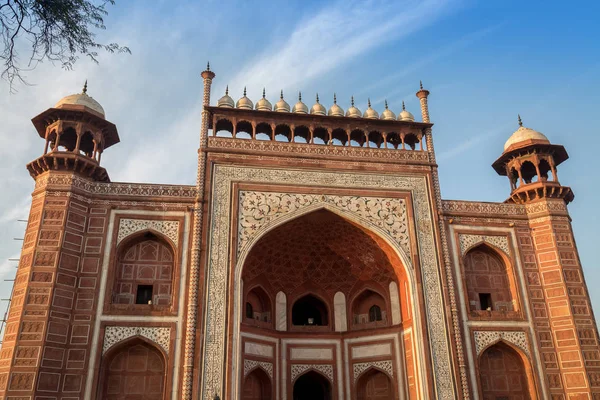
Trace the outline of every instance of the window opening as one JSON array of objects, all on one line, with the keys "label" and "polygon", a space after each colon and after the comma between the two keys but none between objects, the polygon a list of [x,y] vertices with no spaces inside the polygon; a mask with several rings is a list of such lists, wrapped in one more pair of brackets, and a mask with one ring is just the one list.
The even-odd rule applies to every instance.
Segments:
[{"label": "window opening", "polygon": [[382,320],[382,315],[380,306],[374,305],[369,309],[369,322],[380,321]]},{"label": "window opening", "polygon": [[491,311],[492,309],[492,303],[491,294],[489,293],[479,293],[479,297],[481,310],[486,310]]},{"label": "window opening", "polygon": [[253,307],[251,303],[247,302],[246,305],[246,317],[252,319],[253,317]]},{"label": "window opening", "polygon": [[138,285],[137,289],[136,300],[136,304],[152,304],[152,300],[153,286],[151,285]]}]

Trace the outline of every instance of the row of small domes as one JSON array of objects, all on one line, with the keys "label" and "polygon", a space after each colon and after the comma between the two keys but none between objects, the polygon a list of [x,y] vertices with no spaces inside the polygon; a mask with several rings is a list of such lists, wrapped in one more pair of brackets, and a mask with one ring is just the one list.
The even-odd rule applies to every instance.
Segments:
[{"label": "row of small domes", "polygon": [[249,110],[287,112],[302,114],[329,115],[329,116],[362,118],[405,121],[414,122],[414,115],[405,110],[404,101],[402,104],[402,110],[397,117],[388,107],[387,100],[385,102],[385,109],[380,116],[378,112],[371,107],[370,99],[368,102],[368,109],[363,113],[355,106],[353,96],[351,99],[351,107],[345,112],[337,103],[336,95],[334,93],[334,102],[328,111],[319,101],[319,95],[316,96],[316,103],[309,109],[302,101],[301,93],[299,93],[298,101],[291,109],[289,104],[283,99],[283,90],[281,92],[279,101],[273,106],[266,98],[264,88],[262,98],[255,105],[246,95],[246,89],[245,87],[243,97],[236,102],[229,96],[227,87],[224,96],[219,99],[217,103],[217,107],[245,109]]}]

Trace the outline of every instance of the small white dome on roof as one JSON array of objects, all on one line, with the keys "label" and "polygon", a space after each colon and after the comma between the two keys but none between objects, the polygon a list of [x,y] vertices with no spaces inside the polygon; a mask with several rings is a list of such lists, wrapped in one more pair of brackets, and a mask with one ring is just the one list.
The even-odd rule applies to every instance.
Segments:
[{"label": "small white dome on roof", "polygon": [[228,95],[228,85],[226,88],[225,95],[219,99],[217,103],[217,107],[233,108],[235,107],[235,103],[233,99]]},{"label": "small white dome on roof", "polygon": [[519,115],[519,123],[520,127],[512,134],[506,142],[504,146],[504,152],[510,147],[515,144],[529,140],[534,140],[543,141],[549,144],[550,142],[547,137],[543,134],[539,132],[529,128],[523,127],[521,119]]},{"label": "small white dome on roof", "polygon": [[388,108],[388,103],[386,99],[385,102],[385,108],[383,112],[381,113],[381,117],[379,117],[383,120],[394,120],[396,119],[396,115]]},{"label": "small white dome on roof", "polygon": [[337,100],[335,92],[334,94],[334,102],[332,106],[330,108],[328,112],[328,115],[331,116],[343,117],[344,115],[344,110],[338,105],[337,104]]},{"label": "small white dome on roof", "polygon": [[288,103],[284,100],[283,94],[283,90],[282,89],[280,95],[280,99],[275,105],[273,111],[282,112],[290,112],[290,107]]},{"label": "small white dome on roof", "polygon": [[104,117],[105,113],[103,108],[96,100],[91,97],[87,95],[87,82],[86,80],[82,93],[74,94],[64,97],[55,104],[54,108],[66,108],[70,105],[84,106],[100,114]]},{"label": "small white dome on roof", "polygon": [[362,114],[360,110],[356,107],[354,105],[354,99],[352,95],[351,100],[351,107],[347,110],[346,115],[346,117],[359,118],[363,115]]},{"label": "small white dome on roof", "polygon": [[366,111],[364,112],[363,116],[364,118],[373,119],[379,119],[379,115],[377,111],[372,108],[371,105],[370,99],[368,99],[368,107]]},{"label": "small white dome on roof", "polygon": [[272,105],[266,98],[266,91],[263,87],[263,94],[261,99],[259,99],[255,105],[255,110],[262,111],[272,111]]},{"label": "small white dome on roof", "polygon": [[292,110],[293,113],[308,114],[308,107],[302,101],[301,92],[299,92],[299,99],[297,103],[294,106]]},{"label": "small white dome on roof", "polygon": [[414,115],[405,109],[405,105],[403,100],[402,105],[402,110],[398,115],[398,120],[401,121],[410,122],[414,122],[415,120]]},{"label": "small white dome on roof", "polygon": [[318,94],[317,92],[316,99],[316,103],[311,107],[310,114],[321,115],[326,115],[326,111],[325,107],[321,104],[320,105],[319,98]]},{"label": "small white dome on roof", "polygon": [[236,108],[241,109],[253,110],[253,104],[251,100],[246,96],[246,87],[244,87],[243,97],[242,97],[238,100],[236,104]]}]

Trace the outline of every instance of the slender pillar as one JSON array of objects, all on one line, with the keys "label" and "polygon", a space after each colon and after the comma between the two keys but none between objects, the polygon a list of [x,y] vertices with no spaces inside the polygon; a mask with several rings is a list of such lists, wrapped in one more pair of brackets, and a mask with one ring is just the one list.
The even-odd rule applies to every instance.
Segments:
[{"label": "slender pillar", "polygon": [[420,101],[422,120],[425,123],[430,123],[430,119],[429,115],[427,99],[430,92],[427,90],[423,89],[423,86],[421,81],[420,85],[420,89],[416,94]]},{"label": "slender pillar", "polygon": [[[201,73],[204,83],[202,118],[199,149],[196,187],[197,195],[193,212],[194,217],[192,239],[192,252],[191,256],[188,294],[187,323],[185,335],[185,347],[183,371],[182,399],[188,400],[192,399],[193,380],[194,374],[194,360],[196,345],[196,335],[197,327],[200,266],[200,257],[202,237],[203,210],[206,164],[206,155],[204,151],[208,143],[208,127],[209,113],[204,106],[210,105],[210,92],[212,81],[215,75],[210,69],[209,63],[206,70]],[[206,338],[206,340],[215,340],[215,338]]]}]

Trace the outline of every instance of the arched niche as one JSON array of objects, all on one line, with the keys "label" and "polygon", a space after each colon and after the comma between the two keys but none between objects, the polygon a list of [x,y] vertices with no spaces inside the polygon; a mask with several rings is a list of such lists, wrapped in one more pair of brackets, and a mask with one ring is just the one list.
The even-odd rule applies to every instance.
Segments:
[{"label": "arched niche", "polygon": [[338,291],[334,297],[334,327],[336,332],[343,332],[347,331],[347,314],[346,310],[347,306],[346,302],[346,298],[343,292]]},{"label": "arched niche", "polygon": [[411,133],[406,133],[404,137],[404,148],[410,148],[411,150],[415,150],[419,141],[419,139],[415,134]]},{"label": "arched niche", "polygon": [[319,373],[313,370],[310,370],[303,374],[296,379],[293,386],[293,400],[332,400],[332,386],[328,379]]},{"label": "arched niche", "polygon": [[243,386],[241,400],[270,400],[273,398],[272,393],[273,392],[270,378],[262,368],[257,367],[245,377]]},{"label": "arched niche", "polygon": [[532,161],[527,160],[529,161],[524,161],[521,165],[520,170],[521,168],[521,175],[523,179],[525,184],[536,182],[538,177],[537,176],[537,171],[535,166]]},{"label": "arched niche", "polygon": [[244,321],[251,324],[266,327],[272,327],[272,305],[270,297],[261,286],[254,286],[247,292],[244,307]]},{"label": "arched niche", "polygon": [[117,250],[117,256],[114,274],[114,281],[112,293],[112,304],[116,305],[150,310],[154,308],[171,306],[173,298],[175,260],[173,250],[170,243],[161,235],[148,231],[135,234],[121,242]]},{"label": "arched niche", "polygon": [[313,294],[306,294],[299,298],[293,303],[292,308],[291,315],[292,329],[303,327],[311,327],[330,326],[329,315],[329,311],[325,301]]},{"label": "arched niche", "polygon": [[315,127],[313,131],[313,144],[322,144],[324,145],[329,143],[329,134],[327,129],[322,127]]},{"label": "arched niche", "polygon": [[537,398],[534,379],[530,364],[526,357],[519,351],[504,341],[500,341],[486,348],[479,357],[478,362],[479,391],[483,399],[495,399],[502,398],[513,399],[532,400]]},{"label": "arched niche", "polygon": [[57,142],[57,146],[56,151],[65,151],[72,152],[76,149],[77,139],[78,141],[76,130],[71,127],[67,127],[63,132],[59,134]]},{"label": "arched niche", "polygon": [[308,127],[303,125],[299,125],[301,126],[296,126],[294,129],[294,142],[299,143],[309,143],[310,141],[310,131]]},{"label": "arched niche", "polygon": [[260,123],[256,125],[255,133],[256,131],[256,137],[255,135],[256,140],[261,140],[268,141],[272,140],[273,133],[272,129],[270,125],[266,123]]},{"label": "arched niche", "polygon": [[392,379],[384,372],[376,368],[370,368],[362,374],[359,377],[356,382],[356,390],[357,400],[395,400],[398,398]]},{"label": "arched niche", "polygon": [[388,132],[386,135],[387,148],[390,149],[397,149],[402,145],[402,141],[400,136],[399,133],[395,132]]},{"label": "arched niche", "polygon": [[288,142],[292,142],[292,132],[290,126],[289,126],[285,124],[281,124],[276,126],[275,131],[275,140],[277,141]]},{"label": "arched niche", "polygon": [[91,132],[87,131],[80,137],[79,150],[80,154],[84,155],[91,158],[94,154],[95,144],[94,138]]},{"label": "arched niche", "polygon": [[161,400],[166,398],[166,374],[167,364],[165,355],[154,344],[139,337],[135,337],[119,344],[108,351],[103,357],[100,372],[100,378],[98,386],[98,398],[109,400],[134,399]]},{"label": "arched niche", "polygon": [[356,129],[350,132],[350,146],[358,147],[362,147],[365,145],[366,141],[366,136],[365,132],[359,129]]},{"label": "arched niche", "polygon": [[463,257],[464,273],[464,278],[467,293],[468,309],[477,314],[496,313],[510,314],[519,310],[519,305],[514,274],[508,259],[486,243],[480,243],[467,251]]},{"label": "arched niche", "polygon": [[347,132],[343,129],[339,128],[337,128],[332,131],[332,143],[333,145],[346,146],[348,142],[348,136]]},{"label": "arched niche", "polygon": [[386,299],[381,294],[374,290],[367,288],[354,297],[351,306],[351,311],[352,329],[363,329],[368,328],[381,327],[389,325],[388,316],[389,313]]},{"label": "arched niche", "polygon": [[279,291],[276,296],[276,301],[275,322],[276,330],[281,331],[287,331],[287,299],[286,295],[283,291]]}]

